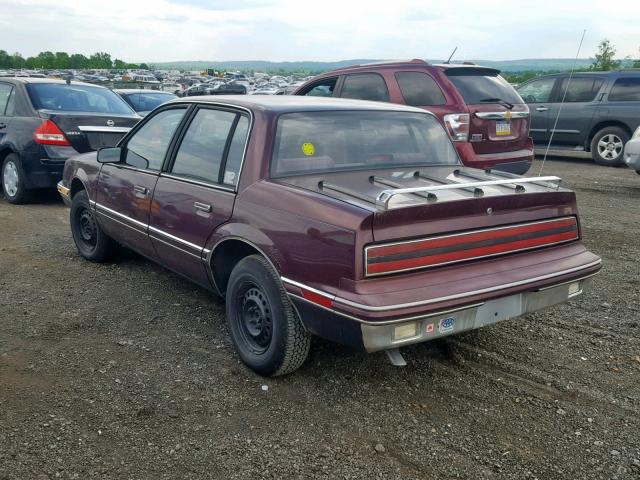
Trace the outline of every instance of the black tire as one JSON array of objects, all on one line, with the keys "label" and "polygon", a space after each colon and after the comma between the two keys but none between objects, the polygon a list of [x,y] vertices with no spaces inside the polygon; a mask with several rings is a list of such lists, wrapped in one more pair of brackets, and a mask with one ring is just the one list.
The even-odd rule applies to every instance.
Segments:
[{"label": "black tire", "polygon": [[623,165],[624,147],[629,140],[631,135],[622,128],[613,126],[611,127],[606,127],[598,131],[594,136],[591,142],[591,152],[593,160],[597,163],[604,166],[618,167]]},{"label": "black tire", "polygon": [[0,172],[0,176],[2,180],[2,190],[5,197],[11,204],[22,204],[28,202],[31,198],[31,191],[25,187],[25,176],[19,156],[13,153],[5,158],[2,164],[2,169]]},{"label": "black tire", "polygon": [[114,240],[104,233],[96,221],[86,191],[82,190],[74,195],[71,203],[70,214],[70,220],[72,236],[76,246],[79,252],[84,258],[93,262],[103,262],[107,260],[111,257],[114,250],[115,244]]},{"label": "black tire", "polygon": [[310,336],[306,331],[291,304],[277,274],[267,260],[259,255],[252,255],[241,260],[232,271],[228,284],[226,298],[226,314],[235,348],[244,363],[258,374],[265,376],[276,376],[293,372],[303,364],[307,357],[310,346]]}]

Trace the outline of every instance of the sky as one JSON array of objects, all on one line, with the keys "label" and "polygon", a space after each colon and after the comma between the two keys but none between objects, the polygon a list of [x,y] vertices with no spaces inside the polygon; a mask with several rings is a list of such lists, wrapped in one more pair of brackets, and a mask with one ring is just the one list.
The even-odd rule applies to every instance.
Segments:
[{"label": "sky", "polygon": [[128,62],[151,62],[192,60],[268,60],[273,61],[366,59],[447,58],[454,47],[458,47],[455,59],[504,60],[530,58],[574,58],[583,29],[587,30],[580,57],[592,57],[599,41],[607,36],[617,48],[618,57],[640,58],[640,8],[638,0],[536,0],[444,0],[390,0],[383,1],[315,0],[0,0],[0,49],[28,57],[45,50],[87,54],[103,51]]}]

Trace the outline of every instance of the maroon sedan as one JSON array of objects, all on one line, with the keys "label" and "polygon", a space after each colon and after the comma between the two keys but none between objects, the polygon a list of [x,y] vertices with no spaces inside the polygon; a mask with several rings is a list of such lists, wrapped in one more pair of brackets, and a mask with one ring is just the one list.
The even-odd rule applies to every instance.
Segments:
[{"label": "maroon sedan", "polygon": [[115,147],[68,160],[58,191],[71,203],[71,231],[80,254],[93,262],[107,260],[117,241],[226,298],[226,311],[232,338],[240,357],[251,368],[262,375],[278,375],[296,370],[307,357],[311,334],[371,352],[385,349],[395,364],[403,363],[398,347],[473,329],[553,305],[580,294],[602,262],[581,243],[575,194],[559,187],[557,177],[522,178],[511,174],[463,168],[445,130],[432,114],[416,108],[390,104],[303,97],[202,97],[167,102],[143,120]]}]

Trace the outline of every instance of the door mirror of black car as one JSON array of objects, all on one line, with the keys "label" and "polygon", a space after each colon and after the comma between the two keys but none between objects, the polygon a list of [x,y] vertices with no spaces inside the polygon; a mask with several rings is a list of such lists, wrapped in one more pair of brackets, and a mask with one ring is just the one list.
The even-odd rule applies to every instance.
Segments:
[{"label": "door mirror of black car", "polygon": [[121,162],[122,156],[122,149],[119,147],[111,147],[109,148],[103,148],[98,150],[97,157],[98,162],[103,163],[117,163]]}]

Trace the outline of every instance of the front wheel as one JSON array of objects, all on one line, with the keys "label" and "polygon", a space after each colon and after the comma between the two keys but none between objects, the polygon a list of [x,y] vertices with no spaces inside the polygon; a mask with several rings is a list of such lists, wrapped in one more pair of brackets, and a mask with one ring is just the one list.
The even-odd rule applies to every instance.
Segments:
[{"label": "front wheel", "polygon": [[596,133],[591,142],[591,151],[594,161],[599,164],[605,166],[611,166],[615,167],[623,165],[623,158],[624,146],[629,140],[629,134],[623,129],[619,127],[605,127]]},{"label": "front wheel", "polygon": [[226,299],[226,313],[234,345],[243,362],[254,371],[265,376],[276,376],[292,372],[301,366],[307,357],[310,346],[310,336],[306,331],[291,304],[277,274],[268,262],[262,256],[252,255],[241,260],[232,271],[228,284]]},{"label": "front wheel", "polygon": [[84,258],[93,262],[103,262],[109,259],[114,249],[115,243],[106,233],[104,233],[96,221],[86,191],[83,190],[74,195],[71,203],[70,216],[71,231],[74,241],[79,252]]},{"label": "front wheel", "polygon": [[5,159],[2,165],[2,189],[5,197],[11,204],[21,204],[27,202],[30,198],[31,191],[26,188],[25,183],[25,175],[18,155],[14,154],[9,154]]}]

